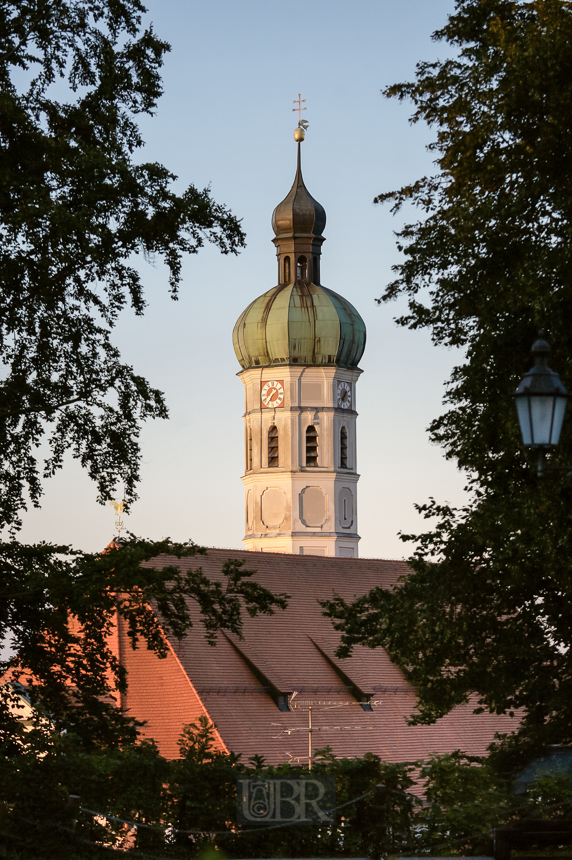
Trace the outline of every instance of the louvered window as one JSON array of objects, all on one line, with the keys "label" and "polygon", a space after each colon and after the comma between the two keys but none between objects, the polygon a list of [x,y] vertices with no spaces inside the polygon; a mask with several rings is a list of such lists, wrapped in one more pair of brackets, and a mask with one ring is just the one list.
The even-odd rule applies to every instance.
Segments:
[{"label": "louvered window", "polygon": [[340,433],[340,468],[348,468],[348,438],[347,429],[344,427],[342,427]]},{"label": "louvered window", "polygon": [[312,425],[306,429],[306,466],[318,466],[318,436],[316,428]]},{"label": "louvered window", "polygon": [[279,455],[278,432],[276,425],[272,425],[268,433],[268,467],[278,467],[279,463]]},{"label": "louvered window", "polygon": [[248,471],[252,470],[253,466],[253,460],[252,437],[252,432],[250,429],[248,432],[247,459],[247,469]]}]

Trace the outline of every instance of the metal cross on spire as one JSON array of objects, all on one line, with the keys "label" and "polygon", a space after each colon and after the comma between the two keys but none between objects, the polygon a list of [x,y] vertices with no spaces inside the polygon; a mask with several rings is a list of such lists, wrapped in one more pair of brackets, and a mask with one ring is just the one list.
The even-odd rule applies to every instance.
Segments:
[{"label": "metal cross on spire", "polygon": [[302,122],[301,117],[301,112],[307,110],[307,108],[301,105],[306,102],[306,99],[301,99],[301,95],[299,92],[299,96],[297,100],[292,101],[299,106],[291,110],[294,112],[298,111],[299,117],[299,126]]}]

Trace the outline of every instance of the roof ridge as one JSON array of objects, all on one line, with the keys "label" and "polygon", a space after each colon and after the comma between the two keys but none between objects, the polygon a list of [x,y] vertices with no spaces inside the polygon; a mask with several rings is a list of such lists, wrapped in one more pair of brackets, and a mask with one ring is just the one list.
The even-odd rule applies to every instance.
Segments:
[{"label": "roof ridge", "polygon": [[200,545],[203,549],[225,552],[234,552],[247,553],[256,558],[264,556],[276,556],[301,559],[306,559],[310,558],[315,561],[324,562],[358,563],[365,561],[400,563],[408,564],[408,559],[404,557],[400,558],[382,558],[370,556],[361,556],[357,558],[334,556],[302,555],[295,553],[264,551],[247,550],[246,548],[230,547],[220,547]]}]

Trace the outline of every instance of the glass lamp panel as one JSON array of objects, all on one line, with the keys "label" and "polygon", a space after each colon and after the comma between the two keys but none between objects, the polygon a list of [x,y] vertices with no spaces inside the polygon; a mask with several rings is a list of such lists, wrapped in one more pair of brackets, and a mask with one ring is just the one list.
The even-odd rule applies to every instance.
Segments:
[{"label": "glass lamp panel", "polygon": [[568,398],[561,396],[555,398],[555,402],[553,423],[551,444],[555,446],[558,445]]},{"label": "glass lamp panel", "polygon": [[516,407],[523,443],[526,447],[532,445],[532,435],[530,417],[529,402],[530,398],[527,396],[516,397]]},{"label": "glass lamp panel", "polygon": [[529,397],[530,403],[530,413],[532,428],[533,445],[538,446],[548,446],[552,444],[551,440],[553,419],[554,403],[555,399],[554,395],[538,395]]}]

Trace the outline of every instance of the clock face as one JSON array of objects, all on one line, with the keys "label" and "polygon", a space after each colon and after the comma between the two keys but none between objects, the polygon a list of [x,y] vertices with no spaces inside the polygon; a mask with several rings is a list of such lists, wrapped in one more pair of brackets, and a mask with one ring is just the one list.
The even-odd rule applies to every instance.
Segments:
[{"label": "clock face", "polygon": [[351,405],[351,385],[344,381],[338,383],[337,390],[337,398],[338,406],[344,409],[348,409]]},{"label": "clock face", "polygon": [[267,408],[275,408],[283,405],[284,397],[284,386],[283,381],[277,381],[276,380],[266,382],[262,385],[261,392],[261,401],[263,406]]}]

